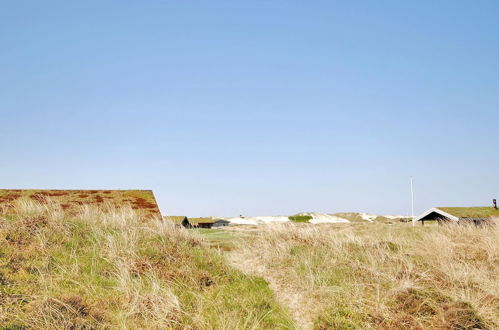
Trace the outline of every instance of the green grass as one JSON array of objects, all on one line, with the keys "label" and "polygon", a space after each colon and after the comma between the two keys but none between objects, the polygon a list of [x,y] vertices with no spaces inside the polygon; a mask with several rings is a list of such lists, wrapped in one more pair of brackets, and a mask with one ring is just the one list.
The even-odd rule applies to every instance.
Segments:
[{"label": "green grass", "polygon": [[196,233],[209,243],[210,247],[219,248],[223,250],[228,251],[232,250],[235,246],[235,240],[236,238],[233,233],[225,230],[219,229],[209,229],[199,228],[197,229],[191,229],[192,232]]},{"label": "green grass", "polygon": [[195,229],[190,230],[199,234],[203,236],[207,241],[215,243],[225,242],[233,240],[234,236],[229,232],[225,230],[221,229],[212,229],[199,228]]},{"label": "green grass", "polygon": [[308,215],[293,215],[295,216],[290,216],[288,217],[291,221],[301,223],[308,223],[309,221],[309,220],[313,219],[313,217]]}]

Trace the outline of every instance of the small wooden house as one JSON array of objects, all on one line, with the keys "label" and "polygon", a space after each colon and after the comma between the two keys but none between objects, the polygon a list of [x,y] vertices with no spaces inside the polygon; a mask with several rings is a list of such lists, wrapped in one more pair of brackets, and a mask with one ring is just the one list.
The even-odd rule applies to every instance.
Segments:
[{"label": "small wooden house", "polygon": [[214,222],[213,227],[224,227],[229,225],[230,223],[229,221],[222,219],[220,219]]},{"label": "small wooden house", "polygon": [[193,227],[198,228],[212,228],[213,224],[219,219],[205,217],[201,217],[199,218],[190,218],[189,220]]},{"label": "small wooden house", "polygon": [[[167,221],[171,221],[178,225],[181,225],[186,228],[212,228],[220,219],[215,218],[203,217],[193,218],[189,218],[185,216],[167,216],[165,218]],[[221,224],[217,226],[221,226],[223,224]]]},{"label": "small wooden house", "polygon": [[167,216],[166,215],[165,220],[170,221],[178,225],[181,225],[186,228],[191,228],[193,227],[189,220],[187,216]]},{"label": "small wooden house", "polygon": [[415,223],[419,221],[424,225],[425,221],[435,221],[440,224],[452,222],[457,223],[473,223],[477,225],[487,222],[495,218],[499,218],[499,209],[492,207],[433,207],[413,220]]}]

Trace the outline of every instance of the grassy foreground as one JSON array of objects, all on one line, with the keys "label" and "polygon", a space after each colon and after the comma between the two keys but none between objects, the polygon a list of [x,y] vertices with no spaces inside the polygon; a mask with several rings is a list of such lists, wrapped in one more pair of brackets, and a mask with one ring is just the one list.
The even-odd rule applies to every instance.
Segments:
[{"label": "grassy foreground", "polygon": [[262,227],[259,232],[240,241],[232,258],[236,265],[250,273],[264,276],[275,290],[280,292],[279,301],[288,306],[301,328],[332,329],[499,329],[499,232],[497,226],[480,228],[464,226],[413,227],[409,224],[388,225],[384,224],[323,225],[317,226],[284,224]]},{"label": "grassy foreground", "polygon": [[413,227],[408,224],[359,223],[331,225],[313,225],[292,223],[253,227],[231,227],[221,230],[187,230],[159,220],[142,221],[131,208],[100,210],[83,206],[72,216],[67,216],[59,205],[43,205],[30,201],[18,201],[14,214],[0,214],[0,329],[116,329],[312,329],[499,329],[499,231],[497,227],[438,226]]},{"label": "grassy foreground", "polygon": [[246,275],[230,267],[215,249],[209,248],[203,239],[171,224],[159,220],[141,221],[130,208],[110,209],[104,212],[84,206],[73,216],[65,216],[60,206],[36,204],[32,201],[18,201],[14,215],[0,214],[0,329],[56,329],[97,328],[162,329],[166,328],[189,329],[225,329],[294,328],[293,321],[275,301],[273,293],[263,279]]}]

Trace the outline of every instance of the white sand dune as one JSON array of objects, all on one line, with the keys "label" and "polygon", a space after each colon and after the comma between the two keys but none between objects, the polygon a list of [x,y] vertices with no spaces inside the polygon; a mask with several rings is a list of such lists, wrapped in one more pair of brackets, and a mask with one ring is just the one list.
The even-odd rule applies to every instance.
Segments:
[{"label": "white sand dune", "polygon": [[[255,216],[253,217],[239,217],[223,218],[228,221],[229,221],[231,225],[257,225],[273,223],[282,223],[291,222],[287,216]],[[333,223],[349,223],[349,220],[341,217],[329,214],[318,213],[314,212],[309,212],[305,213],[301,213],[300,215],[308,215],[313,218],[308,222],[312,224]]]},{"label": "white sand dune", "polygon": [[[287,216],[255,216],[251,217],[238,217],[222,218],[230,222],[231,225],[257,225],[273,223],[280,223],[291,222]],[[308,222],[312,224],[331,223],[349,223],[349,220],[335,215],[313,212],[305,212],[298,215],[307,215],[313,218]],[[379,215],[367,213],[357,213],[361,218],[369,222],[373,222]],[[382,215],[386,218],[391,219],[405,218],[405,216],[393,215]]]},{"label": "white sand dune", "polygon": [[308,221],[312,224],[329,223],[349,223],[350,221],[344,218],[337,216],[329,214],[320,213],[314,212],[305,212],[303,213],[298,214],[301,215],[307,215],[312,217],[312,219]]},{"label": "white sand dune", "polygon": [[246,218],[236,217],[232,217],[234,218],[225,218],[225,220],[229,221],[231,225],[257,225],[257,222],[253,220],[249,220]]},{"label": "white sand dune", "polygon": [[383,215],[383,217],[390,219],[398,219],[411,218],[410,216],[396,215]]},{"label": "white sand dune", "polygon": [[232,224],[242,224],[251,225],[264,224],[277,222],[278,223],[288,222],[290,221],[288,217],[286,216],[256,216],[254,217],[244,217],[246,218],[239,217],[227,218],[226,220],[230,222]]},{"label": "white sand dune", "polygon": [[289,218],[286,216],[259,216],[255,217],[252,217],[246,218],[252,221],[256,221],[258,223],[265,223],[280,222],[278,223],[286,222],[290,222]]},{"label": "white sand dune", "polygon": [[375,218],[377,218],[377,215],[373,214],[365,213],[359,213],[359,214],[362,219],[370,222],[374,221]]},{"label": "white sand dune", "polygon": [[314,218],[310,220],[309,219],[309,223],[315,224],[328,223],[349,223],[350,221],[346,219],[336,216],[327,214],[323,214],[313,213],[314,214],[309,214]]}]

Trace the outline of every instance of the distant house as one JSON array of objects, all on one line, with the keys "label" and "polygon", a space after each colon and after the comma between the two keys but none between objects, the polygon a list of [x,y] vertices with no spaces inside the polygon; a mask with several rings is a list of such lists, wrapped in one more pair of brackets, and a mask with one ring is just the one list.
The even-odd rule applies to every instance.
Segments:
[{"label": "distant house", "polygon": [[459,223],[468,223],[481,224],[490,220],[497,218],[499,219],[499,210],[494,207],[434,207],[412,220],[416,222],[420,221],[423,226],[425,221],[435,221],[438,223],[452,222]]},{"label": "distant house", "polygon": [[219,219],[214,218],[202,217],[198,218],[190,218],[189,220],[193,227],[196,228],[212,228],[213,224]]},{"label": "distant house", "polygon": [[189,220],[187,216],[167,216],[166,215],[165,220],[170,221],[178,225],[181,225],[186,228],[191,228],[193,227]]},{"label": "distant house", "polygon": [[229,221],[222,219],[218,219],[220,220],[215,221],[213,225],[213,227],[222,227],[227,226],[231,223]]},{"label": "distant house", "polygon": [[[178,225],[181,225],[186,228],[211,228],[214,226],[221,226],[225,225],[223,221],[226,221],[217,218],[203,217],[193,218],[189,218],[185,216],[165,216],[165,220],[173,222]],[[222,221],[221,224],[217,222]]]}]

